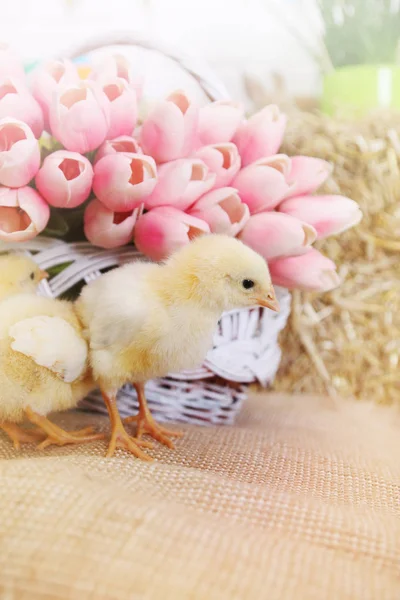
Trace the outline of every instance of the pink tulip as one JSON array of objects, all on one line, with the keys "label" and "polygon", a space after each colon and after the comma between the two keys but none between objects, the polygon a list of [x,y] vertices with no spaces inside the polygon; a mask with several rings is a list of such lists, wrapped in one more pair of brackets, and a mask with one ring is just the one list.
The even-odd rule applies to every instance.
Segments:
[{"label": "pink tulip", "polygon": [[24,68],[22,62],[18,56],[12,51],[8,45],[2,43],[0,46],[0,79],[8,78],[10,77],[19,81],[24,82],[25,80],[25,73]]},{"label": "pink tulip", "polygon": [[84,231],[87,238],[93,245],[108,249],[116,248],[132,242],[133,238],[133,232],[139,211],[139,207],[133,211],[124,213],[116,213],[108,209],[98,200],[93,200],[86,208],[84,216]]},{"label": "pink tulip", "polygon": [[135,228],[134,237],[135,244],[139,251],[146,255],[154,261],[158,261],[162,260],[183,246],[196,237],[205,233],[209,233],[210,229],[206,222],[185,213],[173,207],[166,206],[156,208],[143,215],[138,221]]},{"label": "pink tulip", "polygon": [[58,87],[76,83],[80,80],[76,66],[70,60],[52,60],[40,67],[34,72],[32,82],[32,94],[39,104],[43,112],[46,130],[49,130],[49,111],[53,96]]},{"label": "pink tulip", "polygon": [[101,86],[110,103],[110,126],[106,138],[111,139],[123,135],[131,135],[135,128],[137,117],[137,103],[135,91],[130,87],[125,79],[115,77],[101,84]]},{"label": "pink tulip", "polygon": [[242,199],[249,207],[251,214],[274,209],[285,196],[289,192],[290,188],[286,180],[290,169],[290,159],[285,155],[276,155],[276,156],[261,159],[250,165],[240,170],[232,182],[232,186],[237,188]]},{"label": "pink tulip", "polygon": [[337,273],[335,264],[329,259],[313,248],[310,248],[307,253],[298,256],[279,258],[269,262],[270,273],[274,284],[285,287],[289,289],[297,288],[310,291],[328,291],[336,287],[340,284],[340,279]]},{"label": "pink tulip", "polygon": [[235,236],[242,230],[248,220],[250,215],[248,206],[242,202],[240,197],[234,188],[225,187],[223,188],[215,189],[202,196],[194,205],[189,212],[189,214],[206,222],[209,226],[212,233],[224,234],[228,235]]},{"label": "pink tulip", "polygon": [[47,156],[35,179],[37,189],[40,193],[51,206],[62,208],[74,208],[80,205],[89,197],[93,179],[93,169],[89,160],[80,154],[63,150],[59,150]]},{"label": "pink tulip", "polygon": [[32,131],[24,122],[11,118],[0,119],[0,184],[10,187],[21,187],[27,185],[36,174],[40,165],[40,151],[39,144]]},{"label": "pink tulip", "polygon": [[241,161],[237,148],[234,144],[227,142],[229,143],[224,143],[205,146],[197,150],[194,155],[205,163],[210,170],[216,174],[216,180],[213,188],[227,187],[230,184],[240,169]]},{"label": "pink tulip", "polygon": [[198,130],[197,134],[200,146],[226,142],[230,142],[234,136],[243,118],[244,110],[242,105],[229,101],[217,101],[208,104],[200,109],[199,114]]},{"label": "pink tulip", "polygon": [[292,186],[288,196],[296,196],[308,194],[315,192],[328,178],[332,172],[332,168],[331,164],[324,160],[317,158],[302,156],[291,157],[291,169],[288,178]]},{"label": "pink tulip", "polygon": [[129,153],[142,154],[142,151],[136,139],[132,137],[125,135],[127,136],[120,136],[112,140],[106,140],[100,147],[97,152],[95,157],[94,164],[106,155],[120,153]]},{"label": "pink tulip", "polygon": [[0,81],[0,119],[7,118],[13,118],[26,123],[32,130],[36,138],[39,138],[43,130],[43,115],[40,106],[23,83],[18,80],[9,78],[5,78]]},{"label": "pink tulip", "polygon": [[193,149],[194,145],[198,119],[198,108],[193,105],[184,93],[179,91],[172,94],[164,101],[159,102],[144,121],[140,135],[140,142],[144,152],[154,157],[157,162],[165,162],[187,156]]},{"label": "pink tulip", "polygon": [[242,161],[244,167],[259,159],[276,154],[281,146],[286,126],[286,116],[282,114],[277,106],[273,105],[269,105],[254,115],[240,126],[232,141],[237,145]]},{"label": "pink tulip", "polygon": [[251,216],[241,233],[239,237],[244,243],[268,260],[278,257],[303,253],[315,240],[317,234],[313,227],[294,218],[287,215],[275,212],[265,212]]},{"label": "pink tulip", "polygon": [[30,187],[23,187],[15,189],[5,188],[0,188],[0,240],[8,242],[23,242],[32,239],[45,229],[49,220],[50,214],[50,210],[48,205],[38,193]]},{"label": "pink tulip", "polygon": [[54,136],[68,150],[83,154],[94,150],[102,144],[108,133],[110,121],[110,102],[102,90],[95,82],[84,80],[76,84],[57,89],[54,95],[49,114],[51,131]]},{"label": "pink tulip", "polygon": [[171,205],[182,210],[186,210],[201,196],[212,188],[215,182],[216,177],[201,160],[194,158],[185,158],[165,163],[159,166],[158,171],[158,182],[152,194],[146,199],[145,204],[146,208],[151,208],[159,206]]},{"label": "pink tulip", "polygon": [[153,157],[131,153],[117,153],[105,156],[95,164],[94,169],[93,190],[95,195],[106,207],[115,212],[128,212],[139,206],[152,192],[157,182],[157,170]]},{"label": "pink tulip", "polygon": [[143,89],[143,77],[133,69],[131,64],[125,56],[119,54],[115,54],[104,57],[92,68],[91,77],[101,84],[111,79],[116,78],[124,79],[135,92],[137,99],[140,100]]},{"label": "pink tulip", "polygon": [[357,203],[345,197],[337,195],[329,195],[325,196],[301,196],[285,200],[279,207],[279,211],[295,217],[310,224],[316,229],[319,239],[340,233],[359,223],[362,218],[362,213]]}]

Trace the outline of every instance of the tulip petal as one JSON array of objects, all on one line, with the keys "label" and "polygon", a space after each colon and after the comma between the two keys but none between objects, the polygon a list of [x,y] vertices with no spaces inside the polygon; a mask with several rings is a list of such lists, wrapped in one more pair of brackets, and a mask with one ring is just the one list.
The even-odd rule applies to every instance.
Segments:
[{"label": "tulip petal", "polygon": [[21,187],[27,185],[36,174],[39,168],[40,162],[40,151],[39,144],[29,126],[22,122],[12,118],[0,119],[0,184],[10,187]]},{"label": "tulip petal", "polygon": [[74,208],[80,205],[89,197],[91,190],[93,178],[93,169],[91,164],[87,158],[77,153],[63,150],[59,150],[49,155],[45,158],[44,162],[35,179],[37,189],[45,199],[52,206],[62,208]]},{"label": "tulip petal", "polygon": [[306,195],[314,192],[328,179],[332,172],[332,165],[326,161],[318,158],[303,156],[295,156],[291,158],[291,169],[287,179],[291,186],[290,192],[287,197]]},{"label": "tulip petal", "polygon": [[210,170],[216,174],[216,180],[213,188],[228,187],[240,169],[241,161],[238,151],[235,145],[231,143],[224,143],[222,144],[215,144],[203,147],[197,150],[194,155],[205,163]]},{"label": "tulip petal", "polygon": [[250,217],[239,237],[244,243],[268,260],[278,257],[302,253],[307,251],[307,247],[311,245],[315,240],[317,234],[313,227],[295,218],[288,215],[275,212],[267,212],[254,215]]},{"label": "tulip petal", "polygon": [[158,207],[143,215],[138,221],[135,227],[134,237],[135,243],[140,252],[146,255],[154,261],[161,261],[196,237],[210,231],[208,225],[203,221],[172,207]]},{"label": "tulip petal", "polygon": [[21,121],[27,124],[33,132],[35,137],[39,138],[43,131],[44,121],[42,111],[39,105],[24,84],[11,78],[0,80],[0,119],[11,118]]},{"label": "tulip petal", "polygon": [[273,283],[277,285],[291,289],[301,289],[311,291],[328,291],[333,289],[340,284],[340,279],[337,273],[335,264],[315,249],[310,248],[308,252],[299,256],[279,258],[269,262],[269,267]]},{"label": "tulip petal", "polygon": [[243,106],[237,103],[229,101],[217,101],[208,104],[200,109],[199,114],[198,130],[197,134],[200,146],[203,146],[231,141],[235,134],[243,118],[244,112]]},{"label": "tulip petal", "polygon": [[142,151],[136,139],[132,137],[127,135],[123,135],[110,140],[106,140],[100,147],[97,152],[95,157],[94,164],[100,160],[100,159],[109,154],[114,154],[123,152],[128,153],[142,154]]},{"label": "tulip petal", "polygon": [[262,158],[276,154],[281,146],[286,126],[286,116],[280,112],[278,107],[274,105],[269,105],[254,115],[247,121],[240,125],[233,141],[237,146],[242,159],[242,165],[246,166]]},{"label": "tulip petal", "polygon": [[217,189],[207,193],[198,200],[190,210],[190,214],[208,223],[211,232],[214,233],[235,236],[243,229],[250,216],[248,206],[242,202],[237,192],[234,188],[227,187]]},{"label": "tulip petal", "polygon": [[51,60],[35,70],[32,80],[32,94],[41,107],[44,117],[45,130],[50,131],[49,120],[49,111],[53,95],[56,91],[58,87],[76,83],[80,80],[78,71],[75,65],[70,60]]},{"label": "tulip petal", "polygon": [[97,149],[104,141],[108,133],[110,122],[110,104],[108,99],[97,83],[84,80],[79,83],[61,88],[54,95],[49,115],[51,131],[55,138],[63,144],[66,149],[83,154]]},{"label": "tulip petal", "polygon": [[110,103],[110,126],[107,135],[108,140],[124,135],[131,135],[135,128],[137,117],[137,103],[135,91],[130,87],[125,79],[119,78],[113,78],[103,83],[102,88]]},{"label": "tulip petal", "polygon": [[166,162],[187,156],[192,150],[194,145],[198,119],[198,108],[191,104],[186,95],[181,92],[175,92],[164,101],[158,103],[150,113],[143,123],[140,134],[140,143],[145,153],[152,155],[157,162]]},{"label": "tulip petal", "polygon": [[31,239],[46,228],[50,215],[50,208],[37,191],[29,187],[22,187],[17,189],[3,188],[0,189],[0,240],[11,242],[23,242]]},{"label": "tulip petal", "polygon": [[93,200],[86,208],[84,216],[84,229],[87,239],[94,245],[108,249],[116,248],[132,242],[134,227],[139,213],[139,209],[126,213],[115,213],[106,208],[99,200]]},{"label": "tulip petal", "polygon": [[316,229],[319,239],[338,234],[358,224],[362,218],[362,213],[357,203],[346,197],[335,195],[328,195],[324,196],[303,196],[291,198],[282,202],[279,207],[279,211],[286,214],[291,215],[308,223]]},{"label": "tulip petal", "polygon": [[289,187],[285,178],[287,157],[283,158],[283,154],[278,156],[259,160],[252,164],[246,167],[241,169],[232,182],[232,186],[237,189],[242,199],[249,207],[251,214],[274,209],[280,202],[288,191]]},{"label": "tulip petal", "polygon": [[155,163],[152,157],[144,155],[129,153],[116,153],[105,156],[96,163],[94,168],[93,189],[95,196],[106,206],[113,211],[128,212],[142,204],[152,193],[157,182],[157,171]]}]

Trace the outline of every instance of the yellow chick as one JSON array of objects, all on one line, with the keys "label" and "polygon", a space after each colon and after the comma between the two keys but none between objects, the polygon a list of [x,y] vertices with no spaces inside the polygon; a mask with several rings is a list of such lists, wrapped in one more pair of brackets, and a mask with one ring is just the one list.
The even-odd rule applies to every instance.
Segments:
[{"label": "yellow chick", "polygon": [[[40,447],[44,448],[51,444],[81,443],[104,437],[93,433],[91,428],[75,432],[67,432],[49,421],[46,416],[49,412],[66,410],[75,407],[84,396],[95,387],[89,368],[87,343],[82,336],[81,326],[71,303],[38,296],[34,292],[39,281],[44,275],[33,261],[25,257],[10,256],[1,258],[0,282],[2,293],[7,296],[0,301],[0,426],[14,442],[14,446],[19,448],[21,442],[41,441]],[[35,425],[36,429],[24,430],[18,425],[26,418]],[[27,290],[21,294],[21,289]]]},{"label": "yellow chick", "polygon": [[[112,456],[117,447],[126,449],[139,458],[150,459],[141,449],[140,437],[147,434],[172,448],[171,436],[178,435],[157,424],[154,420],[147,406],[144,390],[144,381],[165,375],[169,372],[193,368],[201,363],[212,344],[213,335],[222,312],[236,308],[259,305],[275,310],[279,309],[266,262],[262,257],[236,239],[218,235],[208,235],[198,238],[172,256],[162,265],[136,262],[109,272],[88,285],[77,302],[77,310],[85,329],[90,345],[90,358],[94,378],[98,382],[110,416],[112,433],[107,456]],[[132,382],[136,389],[140,408],[137,416],[127,418],[125,422],[135,421],[137,425],[137,438],[129,437],[121,420],[116,404],[116,395],[119,388],[127,382]]]},{"label": "yellow chick", "polygon": [[35,293],[37,287],[41,280],[47,278],[48,274],[40,269],[38,265],[28,257],[21,255],[0,255],[0,300],[10,295],[22,292]]}]

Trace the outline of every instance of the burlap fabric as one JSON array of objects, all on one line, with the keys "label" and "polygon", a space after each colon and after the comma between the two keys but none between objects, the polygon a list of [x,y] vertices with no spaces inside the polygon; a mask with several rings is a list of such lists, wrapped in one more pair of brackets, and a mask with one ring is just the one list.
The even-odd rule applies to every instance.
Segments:
[{"label": "burlap fabric", "polygon": [[[158,447],[154,454],[158,461],[148,465],[122,453],[110,460],[103,458],[105,445],[101,442],[78,448],[56,448],[37,453],[30,447],[17,454],[2,434],[0,439],[1,473],[0,502],[0,600],[117,600],[400,600],[400,421],[391,409],[361,404],[340,403],[331,407],[325,399],[270,397],[252,399],[235,427],[217,428],[186,428],[186,437],[178,442],[177,452]],[[100,416],[73,413],[59,417],[57,422],[74,429],[94,421],[106,429],[108,421]]]}]

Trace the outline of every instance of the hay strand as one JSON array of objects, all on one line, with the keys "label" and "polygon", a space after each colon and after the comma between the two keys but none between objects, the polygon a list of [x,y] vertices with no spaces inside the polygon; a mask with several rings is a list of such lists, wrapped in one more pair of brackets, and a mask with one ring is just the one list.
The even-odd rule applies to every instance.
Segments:
[{"label": "hay strand", "polygon": [[318,247],[337,263],[342,282],[341,287],[329,294],[315,294],[300,292],[294,293],[292,318],[282,337],[283,360],[274,388],[282,391],[322,393],[326,391],[334,398],[338,395],[372,399],[385,404],[400,403],[400,377],[398,370],[400,351],[400,190],[400,113],[375,114],[359,122],[334,119],[319,115],[302,113],[294,116],[289,124],[284,151],[290,155],[302,154],[323,158],[335,164],[334,175],[322,191],[326,193],[340,193],[357,201],[365,214],[360,226],[341,235],[318,243]]}]

